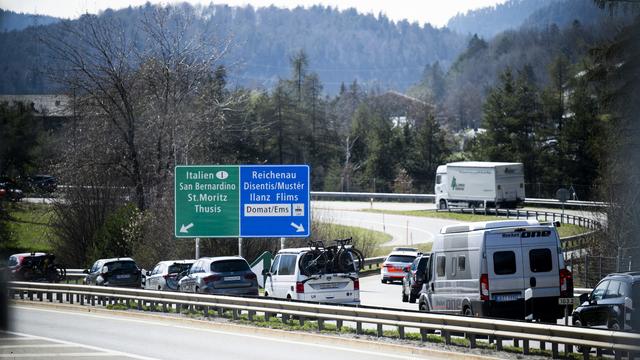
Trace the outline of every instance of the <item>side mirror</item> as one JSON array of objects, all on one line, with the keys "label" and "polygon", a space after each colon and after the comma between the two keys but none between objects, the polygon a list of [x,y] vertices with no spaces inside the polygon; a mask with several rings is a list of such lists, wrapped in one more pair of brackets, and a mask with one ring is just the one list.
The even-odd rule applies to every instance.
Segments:
[{"label": "side mirror", "polygon": [[589,300],[589,295],[588,293],[584,293],[579,296],[579,301],[581,305]]},{"label": "side mirror", "polygon": [[146,276],[151,276],[151,271],[147,270],[148,271],[144,272]]}]

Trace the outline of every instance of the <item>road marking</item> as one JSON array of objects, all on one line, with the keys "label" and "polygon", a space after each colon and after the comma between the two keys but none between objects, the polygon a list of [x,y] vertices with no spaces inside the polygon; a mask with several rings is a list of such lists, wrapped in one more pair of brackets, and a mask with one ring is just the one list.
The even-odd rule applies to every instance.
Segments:
[{"label": "road marking", "polygon": [[[193,327],[178,325],[164,324],[154,321],[120,318],[81,313],[69,312],[17,306],[16,308],[33,311],[38,311],[58,313],[63,312],[68,315],[72,315],[120,321],[140,323],[144,324],[184,329],[194,331],[205,331],[209,333],[243,337],[287,344],[298,345],[349,352],[379,357],[381,356],[389,358],[411,360],[415,359],[415,355],[401,355],[364,350],[321,344],[317,344],[301,341],[287,340],[275,337],[247,334],[243,334],[235,332],[228,332],[217,330],[208,329],[200,327]],[[116,353],[115,351],[100,348],[87,345],[77,344],[78,346]],[[126,353],[117,353],[123,355],[134,357],[137,359],[152,359],[150,358]],[[56,342],[73,344],[75,343],[41,337],[40,338]],[[8,332],[18,335],[24,335],[18,333]],[[34,336],[32,335],[25,335],[26,336]]]},{"label": "road marking", "polygon": [[[69,345],[84,348],[91,350],[97,351],[102,353],[83,353],[84,355],[78,355],[60,354],[60,356],[122,356],[142,360],[157,360],[157,359],[149,357],[128,353],[99,347],[95,346],[82,344],[69,341],[62,340],[46,337],[22,333],[10,331],[6,331],[5,333],[30,338],[44,340],[56,343]],[[39,309],[29,308],[29,310],[33,310],[54,312],[56,311],[52,311]],[[50,356],[59,356],[56,354],[46,354]],[[28,308],[18,307],[24,309]],[[91,355],[86,355],[87,354],[93,354]],[[64,312],[70,314],[72,313]]]},{"label": "road marking", "polygon": [[45,358],[60,357],[64,358],[73,357],[107,357],[122,356],[118,354],[106,353],[90,352],[85,353],[34,353],[12,354],[0,354],[0,358]]},{"label": "road marking", "polygon": [[24,348],[49,348],[47,347],[54,348],[76,347],[78,347],[76,345],[66,344],[23,344],[19,345],[0,345],[0,349]]}]

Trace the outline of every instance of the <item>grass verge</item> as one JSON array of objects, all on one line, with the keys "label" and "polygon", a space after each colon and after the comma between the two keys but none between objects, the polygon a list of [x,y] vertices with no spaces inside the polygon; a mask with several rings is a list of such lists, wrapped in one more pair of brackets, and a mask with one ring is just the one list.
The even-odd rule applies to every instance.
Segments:
[{"label": "grass verge", "polygon": [[26,252],[37,251],[42,251],[46,252],[52,250],[51,240],[53,236],[53,230],[50,224],[54,215],[53,210],[51,205],[43,204],[17,203],[10,203],[5,205],[9,216],[8,227],[10,236],[9,241],[0,246],[6,249],[10,248]]}]

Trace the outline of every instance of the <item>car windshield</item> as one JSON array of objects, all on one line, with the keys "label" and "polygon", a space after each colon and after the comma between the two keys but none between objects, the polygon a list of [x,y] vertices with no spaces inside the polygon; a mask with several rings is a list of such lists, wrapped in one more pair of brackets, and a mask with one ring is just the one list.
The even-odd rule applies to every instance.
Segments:
[{"label": "car windshield", "polygon": [[413,262],[415,259],[415,257],[414,256],[402,255],[390,255],[387,260],[387,262],[392,262],[409,263]]},{"label": "car windshield", "polygon": [[115,262],[110,262],[104,265],[108,268],[108,271],[118,271],[123,270],[128,271],[137,269],[135,262],[131,261],[113,261]]},{"label": "car windshield", "polygon": [[225,260],[221,261],[216,261],[211,264],[211,272],[230,272],[245,271],[250,269],[246,261],[242,260]]},{"label": "car windshield", "polygon": [[171,265],[170,265],[168,269],[168,273],[170,274],[175,273],[180,273],[188,271],[192,265],[192,263],[175,263]]}]

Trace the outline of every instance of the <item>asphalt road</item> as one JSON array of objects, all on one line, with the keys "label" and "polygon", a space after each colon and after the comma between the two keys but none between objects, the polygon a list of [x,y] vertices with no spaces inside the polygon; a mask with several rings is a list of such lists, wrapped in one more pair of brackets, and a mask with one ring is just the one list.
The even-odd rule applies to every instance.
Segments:
[{"label": "asphalt road", "polygon": [[[377,231],[384,232],[392,236],[392,241],[384,245],[409,245],[423,243],[430,243],[443,226],[459,223],[459,221],[451,220],[388,214],[358,211],[358,205],[354,204],[350,205],[335,203],[325,203],[321,204],[314,204],[313,211],[313,215],[314,219],[319,221],[343,225],[359,227]],[[387,207],[395,205],[399,210],[404,209],[412,209],[417,208],[416,204],[397,204],[387,203]],[[426,205],[431,204],[422,204],[422,209]]]},{"label": "asphalt road", "polygon": [[279,331],[254,332],[251,328],[220,326],[212,326],[204,322],[195,324],[173,319],[156,319],[134,318],[127,315],[113,316],[94,314],[83,311],[73,311],[27,306],[12,306],[13,328],[9,333],[0,333],[0,359],[17,357],[29,359],[49,358],[53,357],[81,359],[107,358],[130,359],[197,359],[201,358],[230,359],[292,360],[363,359],[390,359],[441,358],[445,355],[422,357],[411,354],[404,355],[396,351],[382,348],[371,342],[345,343],[327,337],[315,335],[295,336]]},{"label": "asphalt road", "polygon": [[382,284],[380,275],[373,276],[360,277],[360,296],[362,305],[384,307],[400,309],[414,310],[418,310],[418,304],[405,303],[401,301],[401,296],[402,284],[398,282]]}]

